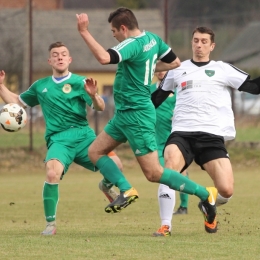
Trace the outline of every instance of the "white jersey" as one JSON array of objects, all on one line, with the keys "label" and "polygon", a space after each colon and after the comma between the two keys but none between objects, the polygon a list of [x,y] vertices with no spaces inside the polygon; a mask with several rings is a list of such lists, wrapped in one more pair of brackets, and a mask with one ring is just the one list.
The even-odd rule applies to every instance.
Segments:
[{"label": "white jersey", "polygon": [[206,65],[199,67],[194,64],[189,59],[181,63],[181,66],[168,72],[163,84],[162,89],[168,91],[170,90],[177,93],[177,97],[176,104],[172,121],[172,132],[176,131],[195,132],[200,131],[210,133],[216,135],[223,136],[225,140],[230,140],[235,138],[236,132],[234,124],[234,115],[232,109],[230,88],[238,89],[243,83],[249,75],[245,72],[227,63],[220,61],[211,61]]}]

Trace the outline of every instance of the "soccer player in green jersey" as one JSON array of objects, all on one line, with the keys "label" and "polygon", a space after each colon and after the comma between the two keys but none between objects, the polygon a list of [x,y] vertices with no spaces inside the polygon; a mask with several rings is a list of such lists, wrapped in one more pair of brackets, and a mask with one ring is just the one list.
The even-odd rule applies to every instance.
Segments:
[{"label": "soccer player in green jersey", "polygon": [[[171,132],[172,124],[172,118],[174,113],[174,109],[176,101],[176,94],[171,94],[156,110],[156,129],[155,127],[156,139],[158,148],[158,152],[160,164],[164,167],[165,166],[163,153],[165,144]],[[168,186],[160,183],[158,190],[158,198],[160,214],[161,222],[161,227],[157,231],[153,233],[153,236],[171,236],[171,224],[174,206],[175,206],[175,191]],[[181,205],[178,209],[174,214],[187,214],[188,198],[188,194],[180,192]],[[154,73],[157,79],[157,82],[151,85],[151,93],[153,93],[158,87],[160,83],[163,79],[166,73],[166,71]],[[187,176],[187,171],[185,170],[181,173],[185,176]]]},{"label": "soccer player in green jersey", "polygon": [[[110,158],[106,156],[107,152],[115,148],[122,143],[128,141],[144,174],[149,181],[162,183],[175,190],[182,191],[189,194],[194,194],[200,198],[204,217],[211,224],[215,219],[216,214],[215,199],[217,195],[217,189],[213,187],[206,188],[190,180],[176,171],[162,167],[159,162],[155,132],[156,112],[150,97],[150,87],[154,71],[161,71],[170,70],[181,65],[178,58],[167,44],[156,34],[146,31],[140,32],[136,18],[132,11],[127,8],[121,7],[110,14],[108,20],[110,24],[113,36],[120,42],[117,46],[106,50],[96,41],[88,30],[89,22],[87,14],[76,14],[77,20],[78,31],[97,60],[102,64],[118,64],[114,85],[114,97],[116,109],[116,113],[91,145],[89,149],[89,156],[92,162],[99,168],[101,172],[107,179],[118,187],[120,191],[118,198],[111,203],[105,208],[106,212],[117,212],[127,206],[138,198],[138,193],[125,179],[122,173]],[[104,175],[105,173],[110,172],[111,174]]]},{"label": "soccer player in green jersey", "polygon": [[[99,169],[93,165],[88,156],[88,149],[90,145],[96,137],[94,130],[88,125],[86,105],[92,106],[99,111],[103,111],[105,107],[104,101],[97,93],[97,84],[92,78],[86,79],[86,77],[74,74],[69,71],[69,65],[72,60],[68,49],[62,42],[57,42],[50,45],[48,62],[52,69],[53,75],[43,78],[33,83],[29,89],[18,96],[18,95],[8,90],[4,85],[5,72],[0,70],[0,95],[5,103],[16,103],[24,107],[32,107],[37,105],[41,105],[42,110],[46,125],[46,129],[45,138],[47,146],[47,154],[45,159],[46,169],[46,180],[43,187],[43,200],[45,216],[47,224],[45,229],[41,235],[54,235],[56,232],[56,214],[59,197],[59,181],[68,170],[69,166],[74,162],[92,171],[96,171]],[[115,197],[111,198],[112,193],[110,188],[103,187],[102,184],[98,186],[112,202]],[[117,163],[121,169],[121,161],[111,149],[110,155]]]}]

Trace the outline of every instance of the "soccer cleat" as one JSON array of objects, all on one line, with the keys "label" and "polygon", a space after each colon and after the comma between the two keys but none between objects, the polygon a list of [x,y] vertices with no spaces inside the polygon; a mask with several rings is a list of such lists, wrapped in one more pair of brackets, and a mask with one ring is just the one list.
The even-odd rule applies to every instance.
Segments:
[{"label": "soccer cleat", "polygon": [[99,189],[103,192],[110,202],[112,202],[120,195],[112,188],[108,188],[108,187],[104,185],[103,181],[101,180],[99,183]]},{"label": "soccer cleat", "polygon": [[132,188],[126,191],[122,192],[120,192],[120,195],[104,209],[108,213],[116,213],[120,212],[123,208],[125,208],[133,202],[135,202],[138,198],[139,197],[138,193],[135,188],[132,187]]},{"label": "soccer cleat", "polygon": [[205,231],[208,233],[216,233],[217,231],[217,222],[215,219],[212,224],[209,224],[209,223],[205,221],[204,223],[205,227]]},{"label": "soccer cleat", "polygon": [[208,190],[209,194],[209,196],[207,200],[199,202],[198,206],[204,217],[205,223],[205,228],[206,232],[211,233],[216,233],[217,231],[216,212],[217,214],[216,204],[216,200],[218,192],[216,188],[214,187],[207,187],[206,189]]},{"label": "soccer cleat", "polygon": [[188,214],[187,208],[185,207],[180,206],[177,211],[174,212],[173,215],[179,215],[184,214]]},{"label": "soccer cleat", "polygon": [[50,222],[47,222],[47,224],[45,229],[42,233],[41,231],[41,235],[45,235],[46,236],[51,235],[55,235],[56,233],[56,222],[54,221]]},{"label": "soccer cleat", "polygon": [[161,236],[171,236],[171,230],[170,232],[169,227],[168,225],[164,225],[160,227],[157,231],[152,234],[152,236],[156,237]]}]

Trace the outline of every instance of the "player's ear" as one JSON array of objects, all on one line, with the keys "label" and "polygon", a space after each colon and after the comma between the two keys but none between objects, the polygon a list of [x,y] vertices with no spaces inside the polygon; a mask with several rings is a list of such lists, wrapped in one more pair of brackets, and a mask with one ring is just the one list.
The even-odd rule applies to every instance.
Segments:
[{"label": "player's ear", "polygon": [[211,46],[210,51],[213,51],[215,47],[215,43],[212,43]]}]

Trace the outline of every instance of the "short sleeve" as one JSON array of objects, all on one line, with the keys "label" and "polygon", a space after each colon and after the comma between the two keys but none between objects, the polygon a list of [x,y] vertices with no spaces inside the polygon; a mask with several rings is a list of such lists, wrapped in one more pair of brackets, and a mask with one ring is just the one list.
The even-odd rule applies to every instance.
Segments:
[{"label": "short sleeve", "polygon": [[165,79],[164,80],[161,89],[162,87],[162,90],[166,91],[170,91],[174,92],[174,72],[175,71],[172,70],[168,71],[168,72]]},{"label": "short sleeve", "polygon": [[24,92],[20,94],[19,99],[23,104],[30,107],[35,107],[33,106],[39,105],[39,101],[37,95],[37,90],[36,92],[37,86],[37,81],[36,81]]},{"label": "short sleeve", "polygon": [[226,77],[226,82],[227,86],[229,86],[233,88],[238,89],[244,82],[249,76],[249,74],[245,72],[230,64],[223,62],[223,65]]}]

